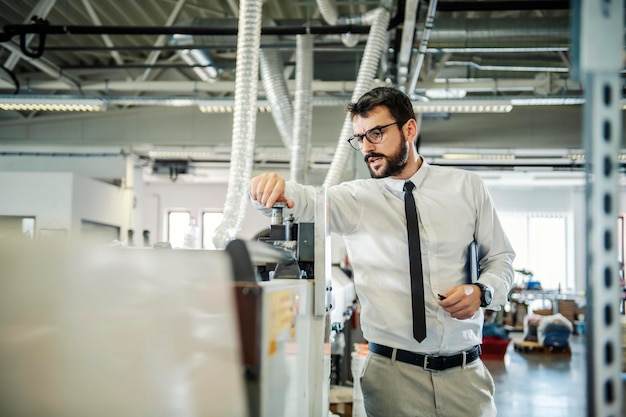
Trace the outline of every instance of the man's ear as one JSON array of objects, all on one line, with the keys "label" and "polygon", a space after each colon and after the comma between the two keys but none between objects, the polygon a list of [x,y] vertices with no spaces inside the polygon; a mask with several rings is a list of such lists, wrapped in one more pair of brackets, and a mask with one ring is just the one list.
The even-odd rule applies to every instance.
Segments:
[{"label": "man's ear", "polygon": [[413,142],[417,139],[417,136],[419,132],[418,129],[417,122],[413,119],[411,119],[407,121],[407,123],[403,126],[406,130],[405,135],[408,141]]}]

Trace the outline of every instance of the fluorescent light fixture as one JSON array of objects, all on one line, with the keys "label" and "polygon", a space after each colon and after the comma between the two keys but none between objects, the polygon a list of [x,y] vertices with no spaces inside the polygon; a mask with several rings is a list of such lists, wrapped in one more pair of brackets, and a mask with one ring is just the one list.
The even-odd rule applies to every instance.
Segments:
[{"label": "fluorescent light fixture", "polygon": [[526,105],[530,106],[549,105],[579,105],[585,103],[585,99],[582,97],[535,97],[531,98],[514,98],[510,100],[513,105],[519,106]]},{"label": "fluorescent light fixture", "polygon": [[106,103],[103,99],[93,98],[85,98],[73,96],[52,96],[48,97],[34,96],[6,96],[0,96],[0,109],[8,111],[67,111],[90,112],[102,111],[106,110]]},{"label": "fluorescent light fixture", "polygon": [[453,160],[489,160],[493,161],[500,160],[515,160],[515,155],[509,154],[490,154],[468,153],[445,153],[440,156],[444,159]]},{"label": "fluorescent light fixture", "polygon": [[420,113],[506,113],[511,111],[513,106],[509,100],[433,100],[431,101],[414,101],[413,107],[415,112]]},{"label": "fluorescent light fixture", "polygon": [[[197,104],[199,108],[202,113],[230,113],[234,112],[235,105],[234,100],[204,99],[197,100]],[[271,106],[268,101],[264,100],[257,100],[257,110],[260,112],[271,112]]]},{"label": "fluorescent light fixture", "polygon": [[234,107],[231,105],[199,105],[199,108],[202,113],[231,113],[234,111]]},{"label": "fluorescent light fixture", "polygon": [[463,89],[455,88],[433,88],[426,90],[425,94],[428,98],[433,99],[460,99],[466,97],[467,91]]}]

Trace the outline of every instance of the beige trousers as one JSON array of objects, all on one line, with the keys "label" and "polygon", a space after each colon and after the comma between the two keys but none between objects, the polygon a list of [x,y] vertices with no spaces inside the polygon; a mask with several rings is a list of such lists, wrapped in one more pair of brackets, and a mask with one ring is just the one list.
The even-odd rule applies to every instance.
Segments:
[{"label": "beige trousers", "polygon": [[496,417],[496,410],[493,397],[495,388],[493,378],[480,358],[464,367],[457,367],[441,371],[428,371],[417,366],[397,361],[370,352],[364,365],[361,377],[361,384],[367,417]]}]

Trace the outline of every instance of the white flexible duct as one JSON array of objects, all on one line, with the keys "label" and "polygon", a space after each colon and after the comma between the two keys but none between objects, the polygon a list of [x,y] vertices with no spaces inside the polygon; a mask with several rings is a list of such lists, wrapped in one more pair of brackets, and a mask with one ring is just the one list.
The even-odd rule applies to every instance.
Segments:
[{"label": "white flexible duct", "polygon": [[268,101],[271,105],[273,118],[284,145],[287,149],[291,149],[291,145],[294,124],[293,117],[293,111],[289,96],[287,84],[284,74],[284,68],[279,50],[274,48],[266,48],[261,51],[260,62],[261,77],[263,85]]},{"label": "white flexible duct", "polygon": [[[356,101],[362,95],[371,89],[375,78],[381,55],[387,46],[386,37],[390,14],[388,10],[384,8],[377,8],[364,16],[364,20],[371,23],[371,28],[365,48],[360,68],[357,77],[355,88],[352,95],[352,102]],[[349,113],[345,118],[338,142],[336,152],[324,182],[323,186],[327,187],[340,183],[342,172],[347,165],[353,150],[345,141],[352,133],[352,127]]]},{"label": "white flexible duct", "polygon": [[[363,23],[360,16],[352,17],[344,17],[340,18],[332,0],[317,0],[317,4],[321,14],[324,19],[329,25],[346,24],[355,24],[359,25]],[[340,36],[343,44],[349,47],[355,47],[360,38],[360,35],[351,33],[345,33]]]},{"label": "white flexible duct", "polygon": [[229,184],[226,197],[223,220],[217,228],[213,235],[213,241],[216,248],[223,249],[236,235],[240,229],[248,202],[248,193],[249,179],[252,173],[256,127],[258,82],[259,64],[259,55],[261,34],[262,0],[241,0],[238,26],[237,49],[237,70],[235,84],[235,105],[233,118],[233,133],[230,168],[229,173]]},{"label": "white flexible duct", "polygon": [[291,180],[301,183],[306,183],[306,176],[311,144],[312,94],[313,68],[313,39],[312,35],[297,35],[296,70],[295,111],[294,117],[293,136],[293,145],[291,153],[290,176]]},{"label": "white flexible duct", "polygon": [[321,15],[324,19],[329,25],[336,25],[339,18],[338,13],[332,1],[328,0],[317,0],[317,4]]}]

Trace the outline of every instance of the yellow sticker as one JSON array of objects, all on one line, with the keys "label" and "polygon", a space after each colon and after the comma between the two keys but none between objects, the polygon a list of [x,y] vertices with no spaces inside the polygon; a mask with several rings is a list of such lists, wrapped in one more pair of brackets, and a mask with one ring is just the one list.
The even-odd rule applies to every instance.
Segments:
[{"label": "yellow sticker", "polygon": [[295,315],[294,292],[286,290],[269,294],[268,300],[269,318],[268,328],[269,342],[269,355],[271,356],[276,353],[277,349],[278,339],[282,332],[288,329],[292,330],[287,334],[289,339],[295,337],[294,328]]}]

